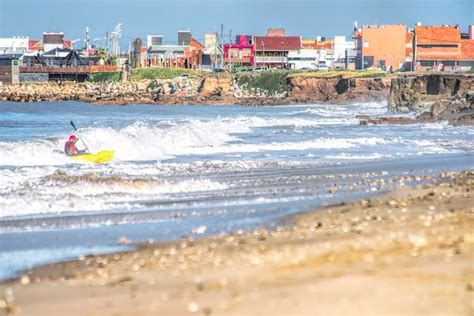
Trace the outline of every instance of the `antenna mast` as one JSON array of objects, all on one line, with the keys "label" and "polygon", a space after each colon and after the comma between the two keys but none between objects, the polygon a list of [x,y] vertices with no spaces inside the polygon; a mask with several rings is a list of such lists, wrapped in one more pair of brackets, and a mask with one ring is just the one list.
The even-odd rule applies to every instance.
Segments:
[{"label": "antenna mast", "polygon": [[111,33],[112,49],[112,56],[114,56],[116,57],[120,55],[120,39],[122,35],[122,24],[120,23],[118,23],[115,28],[113,32]]}]

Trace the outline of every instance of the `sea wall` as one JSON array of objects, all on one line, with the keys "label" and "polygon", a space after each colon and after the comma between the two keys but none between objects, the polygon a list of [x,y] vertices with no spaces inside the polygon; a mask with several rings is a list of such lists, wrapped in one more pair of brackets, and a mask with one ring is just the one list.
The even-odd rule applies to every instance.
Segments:
[{"label": "sea wall", "polygon": [[466,123],[473,120],[474,116],[474,74],[444,74],[436,73],[432,74],[415,75],[411,74],[397,77],[392,79],[390,91],[388,98],[389,109],[393,112],[400,113],[413,112],[417,113],[420,118],[428,118],[445,119],[454,123]]},{"label": "sea wall", "polygon": [[74,83],[70,82],[56,83],[30,83],[24,82],[18,85],[0,87],[0,100],[23,102],[56,101],[75,100],[87,102],[124,104],[133,103],[184,104],[234,104],[261,105],[284,104],[313,102],[318,103],[346,103],[356,101],[383,100],[387,97],[390,86],[390,80],[385,78],[345,78],[341,76],[325,78],[289,76],[279,73],[235,75],[227,74],[211,75],[200,78],[181,78],[157,80],[146,80],[111,83]]}]

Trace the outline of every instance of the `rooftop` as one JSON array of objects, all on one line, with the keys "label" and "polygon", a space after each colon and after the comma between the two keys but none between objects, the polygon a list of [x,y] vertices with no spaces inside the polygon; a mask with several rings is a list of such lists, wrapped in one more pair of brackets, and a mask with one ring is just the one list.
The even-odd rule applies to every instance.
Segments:
[{"label": "rooftop", "polygon": [[461,34],[459,28],[452,26],[416,26],[415,29],[416,39],[417,43],[436,43],[440,44],[443,43],[459,43],[461,40]]},{"label": "rooftop", "polygon": [[302,47],[301,36],[254,36],[255,50],[272,50],[276,51],[281,50],[298,50]]}]

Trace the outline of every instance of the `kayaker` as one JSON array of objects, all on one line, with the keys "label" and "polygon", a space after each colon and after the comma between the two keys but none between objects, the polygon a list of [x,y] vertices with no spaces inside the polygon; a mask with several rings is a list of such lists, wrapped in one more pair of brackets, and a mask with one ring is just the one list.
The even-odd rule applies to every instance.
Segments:
[{"label": "kayaker", "polygon": [[86,152],[85,150],[78,150],[76,147],[76,142],[80,139],[75,136],[76,135],[71,135],[69,138],[69,139],[65,144],[64,150],[66,154],[66,155],[70,156],[75,155],[82,154]]}]

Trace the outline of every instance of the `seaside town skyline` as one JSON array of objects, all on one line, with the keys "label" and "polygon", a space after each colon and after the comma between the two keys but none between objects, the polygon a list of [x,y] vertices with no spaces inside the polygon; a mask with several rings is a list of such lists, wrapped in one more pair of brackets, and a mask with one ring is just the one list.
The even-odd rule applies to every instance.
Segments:
[{"label": "seaside town skyline", "polygon": [[[187,0],[173,1],[169,0],[161,1],[140,0],[136,1],[125,0],[116,2],[105,0],[94,1],[86,0],[74,2],[74,15],[70,11],[70,1],[45,0],[40,2],[46,8],[39,17],[35,5],[38,1],[28,0],[0,0],[0,37],[26,36],[39,38],[43,32],[64,32],[70,39],[83,40],[85,26],[89,26],[92,38],[104,37],[107,32],[111,32],[116,24],[121,23],[123,28],[123,46],[128,44],[127,38],[144,37],[149,34],[160,34],[167,38],[171,38],[177,29],[190,29],[198,40],[203,40],[206,33],[219,32],[222,23],[227,33],[263,35],[269,27],[284,28],[288,34],[297,35],[308,38],[319,36],[333,37],[337,35],[350,36],[354,21],[358,21],[360,25],[396,24],[400,23],[412,27],[418,22],[428,25],[460,25],[461,31],[467,32],[467,25],[473,22],[474,3],[465,0],[445,1],[433,0],[411,1],[369,1],[360,6],[354,5],[350,0],[341,0],[333,1],[330,6],[320,1],[282,1],[270,2],[265,0],[253,1],[201,1]],[[26,18],[35,19],[35,23],[15,23],[19,14]]]},{"label": "seaside town skyline", "polygon": [[290,315],[474,315],[474,0],[0,0],[0,315],[173,315]]}]

